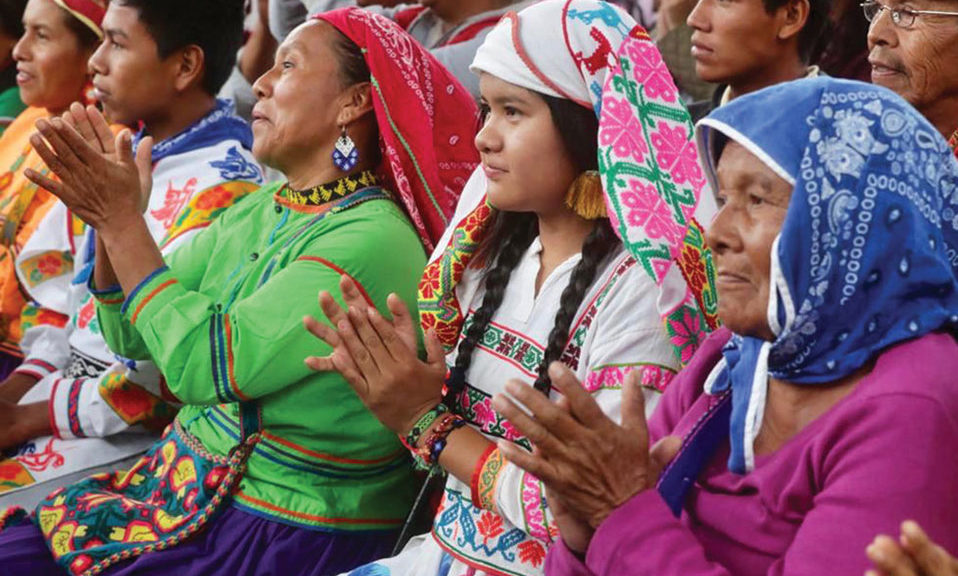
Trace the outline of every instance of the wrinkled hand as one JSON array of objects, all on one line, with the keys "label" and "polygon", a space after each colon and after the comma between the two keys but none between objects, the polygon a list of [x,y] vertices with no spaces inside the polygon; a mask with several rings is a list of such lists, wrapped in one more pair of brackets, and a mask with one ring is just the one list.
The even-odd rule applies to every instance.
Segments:
[{"label": "wrinkled hand", "polygon": [[407,308],[398,296],[391,294],[387,300],[387,305],[393,317],[391,321],[384,318],[364,297],[358,286],[344,275],[339,286],[349,310],[345,312],[325,290],[319,294],[320,305],[331,326],[310,317],[304,319],[305,328],[332,348],[332,352],[324,357],[308,357],[305,363],[315,371],[338,371],[354,389],[366,407],[387,427],[399,434],[406,434],[421,416],[439,403],[446,371],[443,348],[432,330],[426,334],[427,360],[422,362],[417,353],[417,327]]},{"label": "wrinkled hand", "polygon": [[636,372],[630,373],[623,387],[622,410],[622,424],[618,425],[604,414],[595,400],[582,386],[571,371],[560,363],[553,363],[548,370],[554,386],[568,401],[568,412],[530,387],[516,381],[507,384],[506,390],[533,415],[529,416],[508,397],[500,394],[494,398],[494,407],[536,446],[535,452],[530,453],[511,443],[499,442],[499,448],[509,460],[539,478],[548,488],[560,505],[595,529],[617,508],[642,491],[654,487],[662,467],[677,451],[680,442],[674,437],[663,439],[650,454],[643,393]]},{"label": "wrinkled hand", "polygon": [[111,226],[121,226],[133,218],[139,218],[144,208],[144,190],[151,181],[151,139],[145,138],[140,142],[135,158],[131,148],[131,132],[126,128],[114,137],[102,115],[94,108],[75,105],[62,117],[38,120],[36,126],[39,132],[30,137],[31,144],[52,172],[59,178],[59,182],[30,169],[25,170],[25,176],[38,185],[45,188],[60,199],[85,222],[100,231]]},{"label": "wrinkled hand", "polygon": [[907,520],[901,527],[901,532],[898,542],[886,535],[879,535],[866,549],[867,556],[878,570],[869,570],[866,576],[958,576],[958,560],[930,539],[917,523]]}]

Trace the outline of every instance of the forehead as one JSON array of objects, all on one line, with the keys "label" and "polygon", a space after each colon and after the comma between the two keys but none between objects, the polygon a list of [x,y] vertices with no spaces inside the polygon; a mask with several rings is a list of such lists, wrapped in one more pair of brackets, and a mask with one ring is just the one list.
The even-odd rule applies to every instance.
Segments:
[{"label": "forehead", "polygon": [[299,52],[308,57],[318,57],[322,55],[330,56],[335,54],[333,47],[339,33],[331,24],[321,20],[308,20],[294,29],[286,38],[278,49],[285,52],[294,51]]},{"label": "forehead", "polygon": [[114,34],[119,33],[131,38],[139,36],[152,37],[146,27],[140,20],[139,10],[115,1],[110,3],[103,20],[102,27],[107,34]]},{"label": "forehead", "polygon": [[65,24],[66,12],[55,4],[53,0],[30,0],[24,9],[23,18],[24,23],[38,25],[48,25]]}]

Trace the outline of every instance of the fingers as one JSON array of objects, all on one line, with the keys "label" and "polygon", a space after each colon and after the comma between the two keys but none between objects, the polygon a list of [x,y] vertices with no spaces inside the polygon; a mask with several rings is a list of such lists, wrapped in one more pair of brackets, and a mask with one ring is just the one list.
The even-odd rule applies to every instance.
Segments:
[{"label": "fingers", "polygon": [[682,439],[677,436],[667,436],[662,438],[653,445],[650,451],[650,467],[652,482],[657,483],[662,471],[669,465],[681,449],[682,443]]},{"label": "fingers", "polygon": [[37,126],[40,131],[64,162],[69,166],[70,161],[74,158],[83,165],[88,165],[102,159],[102,155],[85,141],[75,128],[66,123],[62,119],[55,117],[46,122],[39,120]]},{"label": "fingers", "polygon": [[24,176],[29,180],[41,188],[48,190],[50,193],[59,198],[63,193],[63,185],[59,182],[30,168],[26,168],[24,171]]},{"label": "fingers", "polygon": [[76,130],[84,140],[100,153],[105,152],[87,115],[85,108],[79,102],[75,102],[70,106],[69,110],[62,115],[62,119]]},{"label": "fingers", "polygon": [[635,431],[647,436],[648,432],[645,410],[645,400],[642,387],[640,381],[640,372],[637,370],[632,370],[627,376],[623,386],[622,407],[622,425],[624,429]]},{"label": "fingers", "polygon": [[[61,161],[56,152],[54,152],[40,134],[34,134],[30,136],[30,142],[33,148],[44,162],[51,172],[58,175],[63,180],[67,179],[71,172]],[[38,173],[33,170],[28,169],[31,174],[38,175]]]},{"label": "fingers", "polygon": [[424,342],[427,355],[427,363],[434,366],[440,364],[445,372],[445,350],[441,343],[435,329],[429,329],[425,335]]},{"label": "fingers", "polygon": [[555,471],[545,458],[541,456],[533,454],[510,442],[501,439],[497,444],[501,454],[508,460],[520,468],[537,477],[545,483],[552,482],[555,478]]},{"label": "fingers", "polygon": [[950,566],[956,562],[945,550],[933,542],[916,522],[908,520],[903,523],[901,529],[901,544],[915,562],[923,574],[935,575],[954,574],[953,570],[949,571]]},{"label": "fingers", "polygon": [[347,306],[351,307],[355,306],[360,308],[372,305],[365,297],[363,293],[356,284],[350,277],[343,275],[340,281],[340,288],[345,302]]},{"label": "fingers", "polygon": [[337,331],[354,363],[363,378],[376,378],[381,374],[377,364],[365,344],[354,329],[351,318],[347,317],[336,325]]},{"label": "fingers", "polygon": [[381,336],[370,322],[370,315],[367,309],[369,305],[364,302],[362,307],[350,306],[347,315],[352,326],[360,341],[375,363],[379,372],[383,372],[394,362],[394,358],[387,349]]},{"label": "fingers", "polygon": [[404,339],[406,345],[413,349],[416,349],[416,339],[419,329],[417,323],[412,317],[406,305],[399,296],[393,293],[388,296],[386,301],[387,307],[392,317],[392,323],[396,330]]},{"label": "fingers", "polygon": [[[553,406],[543,395],[518,381],[510,381],[507,385],[507,390],[532,413],[534,417],[530,416],[523,410],[509,397],[503,394],[498,394],[494,397],[492,402],[494,409],[511,422],[521,434],[536,446],[546,457],[562,452],[562,446],[561,442],[545,422],[550,407],[555,413],[551,415],[554,421],[556,415],[568,417]],[[532,390],[532,398],[522,393],[522,388]],[[537,400],[550,405],[546,408]]]},{"label": "fingers", "polygon": [[102,113],[94,106],[91,105],[86,107],[86,116],[104,152],[109,155],[116,153],[114,135]]},{"label": "fingers", "polygon": [[[375,308],[371,306],[367,308],[367,316],[370,324],[384,346],[387,353],[396,361],[408,361],[410,358],[417,359],[417,351],[415,347],[410,349],[406,344],[404,340],[406,335],[401,336],[397,331],[393,324],[386,320]],[[415,334],[412,334],[413,340],[415,342]]]},{"label": "fingers", "polygon": [[549,367],[549,375],[554,387],[568,399],[570,410],[577,420],[587,427],[592,428],[610,421],[605,415],[595,400],[585,389],[570,369],[561,362],[553,362]]},{"label": "fingers", "polygon": [[310,316],[306,316],[303,320],[305,328],[316,337],[326,343],[329,347],[334,349],[343,346],[342,340],[334,329],[322,323]]},{"label": "fingers", "polygon": [[119,132],[115,138],[115,144],[117,161],[125,165],[136,165],[134,154],[132,148],[132,137],[131,133],[127,128]]},{"label": "fingers", "polygon": [[866,555],[878,570],[886,576],[919,576],[918,568],[913,560],[901,548],[893,539],[885,535],[879,535],[866,549]]},{"label": "fingers", "polygon": [[328,291],[321,291],[319,294],[319,304],[324,314],[333,326],[337,326],[342,321],[348,321],[348,319],[345,312],[339,305]]}]

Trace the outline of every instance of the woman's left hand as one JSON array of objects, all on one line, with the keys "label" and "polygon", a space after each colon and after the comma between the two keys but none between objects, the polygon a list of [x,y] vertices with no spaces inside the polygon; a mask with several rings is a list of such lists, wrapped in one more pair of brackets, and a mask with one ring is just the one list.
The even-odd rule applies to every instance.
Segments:
[{"label": "woman's left hand", "polygon": [[[101,232],[112,227],[122,227],[134,219],[141,219],[143,173],[151,171],[149,140],[141,142],[135,158],[131,146],[131,135],[128,129],[122,131],[113,139],[110,135],[111,149],[96,149],[76,128],[85,127],[90,118],[82,118],[82,124],[55,117],[37,121],[38,134],[31,135],[31,144],[49,168],[60,180],[55,180],[29,169],[24,172],[26,177],[55,195],[85,222]],[[94,117],[103,125],[102,117]]]},{"label": "woman's left hand", "polygon": [[571,371],[560,363],[553,363],[549,370],[553,385],[565,398],[567,411],[530,387],[514,381],[507,384],[507,391],[532,414],[531,418],[508,397],[500,394],[494,398],[493,406],[536,446],[535,452],[531,453],[509,442],[499,442],[499,448],[510,461],[539,478],[553,495],[562,500],[562,505],[595,529],[614,511],[638,493],[654,486],[664,459],[674,455],[674,441],[667,442],[671,454],[654,457],[649,452],[649,436],[645,415],[645,403],[637,372],[631,372],[623,386],[622,425],[617,424],[603,413],[595,400],[582,386]]},{"label": "woman's left hand", "polygon": [[337,371],[347,380],[370,411],[387,427],[402,436],[409,432],[420,417],[440,403],[446,371],[443,348],[432,331],[426,334],[427,359],[424,363],[418,356],[418,328],[402,300],[393,293],[387,300],[387,305],[393,317],[392,321],[385,319],[365,298],[352,280],[344,275],[339,286],[349,310],[345,312],[326,291],[320,294],[320,306],[334,328],[309,317],[304,320],[307,329],[334,349],[328,356],[306,358],[306,364],[316,371]]}]

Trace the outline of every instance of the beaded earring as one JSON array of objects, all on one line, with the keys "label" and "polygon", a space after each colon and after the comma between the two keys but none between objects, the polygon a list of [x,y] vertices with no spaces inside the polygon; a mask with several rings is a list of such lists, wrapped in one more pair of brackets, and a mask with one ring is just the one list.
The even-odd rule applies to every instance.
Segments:
[{"label": "beaded earring", "polygon": [[349,172],[356,166],[359,160],[359,153],[354,141],[348,136],[345,124],[341,129],[341,136],[337,139],[332,156],[335,165],[343,172]]}]

